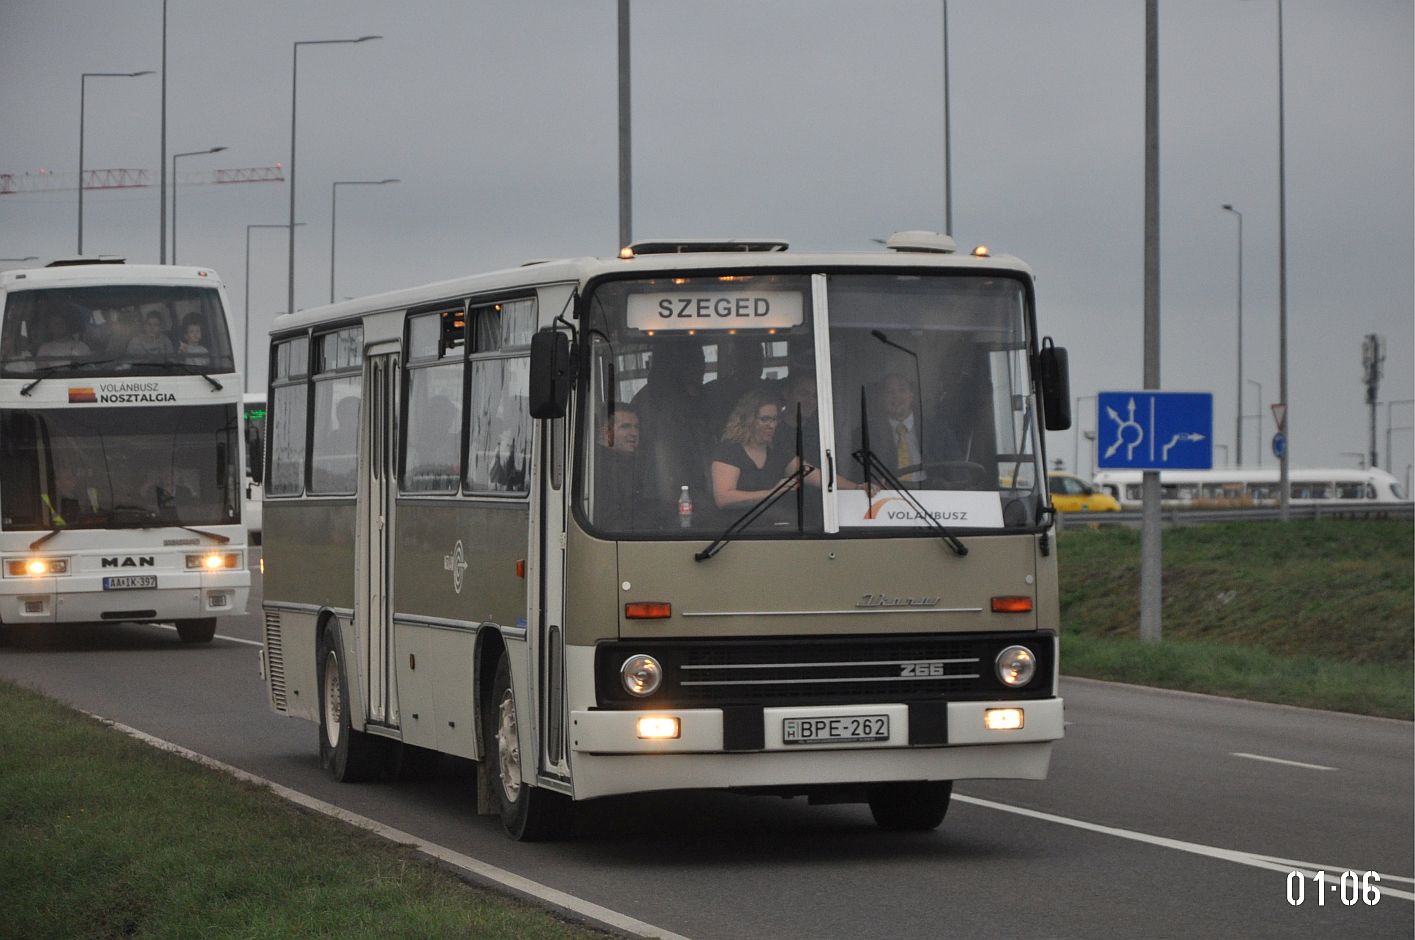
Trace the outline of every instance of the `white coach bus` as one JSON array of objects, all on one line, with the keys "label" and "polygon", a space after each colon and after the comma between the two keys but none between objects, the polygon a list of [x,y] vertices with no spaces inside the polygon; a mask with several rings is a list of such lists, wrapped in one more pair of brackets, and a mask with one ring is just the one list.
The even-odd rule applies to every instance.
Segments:
[{"label": "white coach bus", "polygon": [[77,259],[38,269],[0,272],[0,587],[0,624],[53,625],[109,621],[174,623],[182,642],[209,642],[219,617],[244,614],[249,587],[240,487],[243,456],[239,420],[241,381],[233,365],[223,287],[212,270]]},{"label": "white coach bus", "polygon": [[1043,778],[1064,723],[1057,688],[1058,597],[1041,430],[1069,427],[1065,352],[1038,337],[1029,269],[1015,258],[957,254],[947,237],[908,232],[877,253],[794,253],[778,242],[658,242],[630,246],[616,258],[545,262],[281,316],[272,330],[264,524],[264,672],[274,710],[318,723],[321,760],[342,781],[380,776],[409,757],[438,751],[478,761],[478,806],[520,840],[561,834],[575,801],[649,790],[716,787],[868,804],[884,829],[929,829],[941,823],[958,778]]}]

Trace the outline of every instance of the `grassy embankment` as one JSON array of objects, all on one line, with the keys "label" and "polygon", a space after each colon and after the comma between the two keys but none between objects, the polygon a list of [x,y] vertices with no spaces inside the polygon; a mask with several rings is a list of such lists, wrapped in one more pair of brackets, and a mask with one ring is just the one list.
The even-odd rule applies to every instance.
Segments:
[{"label": "grassy embankment", "polygon": [[1139,643],[1140,532],[1116,527],[1092,529],[1068,522],[1058,540],[1063,642],[1062,669],[1065,674],[1411,720],[1415,670],[1412,666],[1412,639],[1415,635],[1415,529],[1409,521],[1348,520],[1226,523],[1169,528],[1164,531],[1162,643]]},{"label": "grassy embankment", "polygon": [[296,809],[271,793],[142,744],[30,692],[0,682],[0,845],[0,936],[35,938],[108,937],[388,937],[585,938],[605,936],[517,902],[475,889],[412,851],[329,819]]}]

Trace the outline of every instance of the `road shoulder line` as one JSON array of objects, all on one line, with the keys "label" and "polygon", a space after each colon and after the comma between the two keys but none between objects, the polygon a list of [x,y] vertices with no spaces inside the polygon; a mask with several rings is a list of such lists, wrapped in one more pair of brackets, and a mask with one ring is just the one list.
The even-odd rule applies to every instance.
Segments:
[{"label": "road shoulder line", "polygon": [[624,934],[658,940],[688,940],[682,936],[523,877],[517,874],[350,811],[134,728],[89,712],[82,713],[141,742],[246,782],[262,786],[289,802],[370,832],[395,843],[411,847],[425,855],[455,869],[471,881],[503,891],[582,921]]}]

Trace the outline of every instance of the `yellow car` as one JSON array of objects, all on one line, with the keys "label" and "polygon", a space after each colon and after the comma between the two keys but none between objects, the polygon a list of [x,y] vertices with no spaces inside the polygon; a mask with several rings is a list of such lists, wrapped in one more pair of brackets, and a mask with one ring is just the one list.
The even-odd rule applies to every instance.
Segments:
[{"label": "yellow car", "polygon": [[1078,477],[1067,473],[1053,472],[1048,474],[1049,486],[1053,505],[1058,512],[1066,513],[1077,512],[1118,512],[1121,508],[1119,504],[1112,496],[1098,491],[1090,484]]}]

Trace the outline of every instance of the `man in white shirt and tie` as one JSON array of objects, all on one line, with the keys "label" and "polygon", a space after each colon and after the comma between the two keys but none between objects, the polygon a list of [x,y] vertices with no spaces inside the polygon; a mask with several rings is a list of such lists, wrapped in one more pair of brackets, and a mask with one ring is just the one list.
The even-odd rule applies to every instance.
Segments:
[{"label": "man in white shirt and tie", "polygon": [[917,467],[924,461],[918,416],[915,409],[915,394],[912,385],[899,374],[891,373],[885,377],[882,387],[882,403],[889,434],[887,441],[871,442],[872,449],[876,451],[903,482],[919,482],[927,477],[922,469],[903,473],[904,468]]}]

